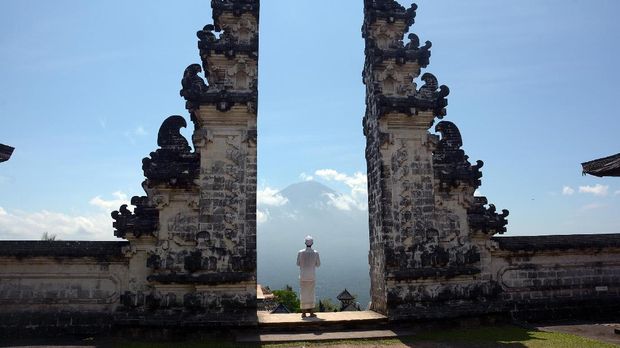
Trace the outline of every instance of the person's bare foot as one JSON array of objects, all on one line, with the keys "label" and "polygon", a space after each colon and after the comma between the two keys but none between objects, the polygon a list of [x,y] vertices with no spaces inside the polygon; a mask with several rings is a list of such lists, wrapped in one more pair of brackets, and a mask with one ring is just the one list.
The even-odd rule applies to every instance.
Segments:
[{"label": "person's bare foot", "polygon": [[304,311],[301,316],[302,319],[306,318],[306,314]]}]

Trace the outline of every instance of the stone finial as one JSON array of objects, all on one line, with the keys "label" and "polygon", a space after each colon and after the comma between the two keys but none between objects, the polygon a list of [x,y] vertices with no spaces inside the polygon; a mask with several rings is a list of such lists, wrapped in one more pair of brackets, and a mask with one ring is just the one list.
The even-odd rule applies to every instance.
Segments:
[{"label": "stone finial", "polygon": [[167,118],[161,125],[158,135],[158,144],[161,148],[151,153],[150,156],[143,159],[143,168],[144,174],[147,179],[146,186],[151,187],[161,184],[186,187],[194,185],[194,180],[198,177],[199,165],[199,154],[190,152],[191,149],[187,141],[180,132],[180,129],[186,127],[187,123],[183,117],[174,115]]},{"label": "stone finial", "polygon": [[432,109],[437,117],[441,118],[447,114],[445,108],[448,103],[446,98],[449,94],[449,88],[444,85],[438,86],[438,79],[432,74],[428,72],[422,75],[421,80],[426,83],[417,91],[417,98],[426,103],[425,107],[428,109]]},{"label": "stone finial", "polygon": [[463,184],[470,187],[474,190],[480,186],[482,174],[480,171],[483,165],[483,161],[477,161],[475,165],[471,165],[465,153],[461,148],[463,144],[461,135],[459,129],[454,123],[447,121],[441,121],[436,125],[435,131],[441,133],[441,140],[439,141],[433,154],[433,160],[435,175],[439,180],[440,186],[439,188],[446,191],[456,188]]},{"label": "stone finial", "polygon": [[180,129],[187,127],[187,123],[183,117],[178,115],[174,115],[167,118],[162,124],[159,130],[157,143],[162,149],[171,150],[182,152],[188,152],[190,149],[188,142],[180,133]]},{"label": "stone finial", "polygon": [[208,91],[208,87],[204,80],[197,74],[203,71],[199,64],[191,64],[185,69],[181,83],[183,88],[180,91],[180,95],[185,98],[188,102],[198,100]]}]

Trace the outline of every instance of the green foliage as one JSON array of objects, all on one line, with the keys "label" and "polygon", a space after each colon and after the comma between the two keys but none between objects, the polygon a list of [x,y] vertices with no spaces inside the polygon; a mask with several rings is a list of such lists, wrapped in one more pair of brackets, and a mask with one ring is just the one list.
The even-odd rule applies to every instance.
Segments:
[{"label": "green foliage", "polygon": [[57,240],[57,236],[55,234],[51,234],[47,232],[44,232],[41,237],[41,240],[44,241],[53,241]]},{"label": "green foliage", "polygon": [[296,292],[288,285],[284,289],[271,291],[274,295],[277,302],[283,304],[289,311],[294,312],[300,312],[300,302]]}]

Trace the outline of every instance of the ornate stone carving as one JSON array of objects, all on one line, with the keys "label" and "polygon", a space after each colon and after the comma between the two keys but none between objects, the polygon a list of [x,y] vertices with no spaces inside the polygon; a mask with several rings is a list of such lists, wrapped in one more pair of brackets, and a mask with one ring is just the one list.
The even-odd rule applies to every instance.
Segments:
[{"label": "ornate stone carving", "polygon": [[[182,84],[182,88],[180,92],[180,95],[189,101],[199,99],[208,91],[208,87],[204,80],[197,74],[203,71],[199,64],[191,64],[185,69],[181,83]],[[207,74],[205,71],[205,75]]]},{"label": "ornate stone carving", "polygon": [[194,185],[194,180],[198,179],[199,169],[199,155],[196,153],[191,153],[189,145],[187,141],[180,133],[180,129],[187,126],[186,122],[183,117],[174,115],[169,117],[163,122],[158,135],[158,144],[161,148],[150,154],[150,158],[143,158],[143,166],[144,174],[147,178],[146,187],[153,187],[157,185],[162,185],[189,187]]},{"label": "ornate stone carving", "polygon": [[370,31],[370,27],[379,20],[385,21],[390,24],[400,21],[404,23],[404,33],[408,30],[410,26],[414,24],[416,15],[416,11],[418,6],[414,3],[407,9],[394,0],[364,0],[364,22],[362,30],[364,38],[368,38],[364,34]]},{"label": "ornate stone carving", "polygon": [[133,238],[138,238],[144,235],[154,236],[158,226],[159,212],[146,196],[133,196],[130,203],[135,206],[133,214],[128,208],[126,204],[121,205],[120,209],[111,213],[112,218],[114,219],[113,226],[115,228],[114,235],[120,238],[125,238],[129,233]]},{"label": "ornate stone carving", "polygon": [[496,208],[493,204],[489,204],[488,208],[484,207],[489,203],[486,197],[474,197],[474,202],[472,207],[468,211],[468,220],[470,229],[474,232],[482,233],[486,235],[503,234],[506,230],[506,226],[508,222],[506,218],[509,214],[509,211],[503,208],[502,213],[497,213]]},{"label": "ornate stone carving", "polygon": [[221,15],[225,13],[232,13],[236,17],[240,17],[246,13],[250,14],[258,20],[259,16],[259,0],[212,0],[211,3],[214,22],[215,28],[219,30],[222,25],[220,18]]},{"label": "ornate stone carving", "polygon": [[482,161],[478,160],[476,164],[472,166],[464,152],[461,148],[463,144],[460,132],[454,123],[447,121],[441,121],[436,125],[435,131],[441,133],[441,138],[433,154],[433,162],[435,173],[435,177],[440,181],[440,189],[445,190],[449,190],[457,187],[462,183],[476,190],[481,184],[480,178],[483,176],[479,169],[484,165]]},{"label": "ornate stone carving", "polygon": [[400,113],[410,115],[415,115],[420,111],[432,111],[434,116],[442,119],[446,114],[445,108],[448,103],[446,98],[449,93],[449,88],[444,85],[439,86],[436,77],[430,73],[426,73],[421,77],[425,84],[413,95],[404,97],[398,96],[391,96],[379,94],[376,101],[379,117],[385,114],[392,113]]}]

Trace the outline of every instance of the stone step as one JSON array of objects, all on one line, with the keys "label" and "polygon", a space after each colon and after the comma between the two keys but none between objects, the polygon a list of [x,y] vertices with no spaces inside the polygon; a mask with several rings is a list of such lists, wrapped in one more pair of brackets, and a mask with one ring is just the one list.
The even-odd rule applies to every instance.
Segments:
[{"label": "stone step", "polygon": [[316,330],[312,332],[301,332],[297,333],[285,332],[261,333],[262,332],[244,332],[236,334],[236,341],[239,343],[261,343],[265,344],[270,343],[299,342],[324,341],[341,340],[366,339],[386,339],[400,337],[411,336],[415,334],[411,331],[377,330],[366,330],[328,331]]},{"label": "stone step", "polygon": [[302,319],[300,313],[280,314],[271,314],[268,312],[258,311],[258,326],[263,331],[279,329],[290,331],[303,331],[307,329],[328,328],[334,330],[338,328],[354,329],[371,328],[382,328],[383,325],[387,325],[388,321],[387,317],[378,313],[371,311],[333,312],[323,312],[317,313],[317,317],[312,318],[308,317]]}]

